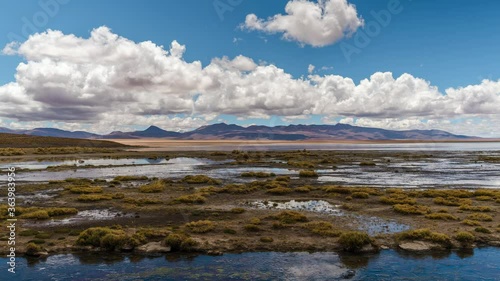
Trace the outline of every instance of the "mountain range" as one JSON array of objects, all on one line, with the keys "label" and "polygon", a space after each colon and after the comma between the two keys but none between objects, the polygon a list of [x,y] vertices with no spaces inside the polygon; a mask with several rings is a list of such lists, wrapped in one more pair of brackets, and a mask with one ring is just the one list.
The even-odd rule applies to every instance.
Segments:
[{"label": "mountain range", "polygon": [[455,140],[478,139],[478,137],[452,134],[448,132],[440,130],[409,130],[401,131],[355,126],[340,123],[335,125],[295,125],[268,127],[269,126],[255,126],[244,127],[232,124],[219,123],[211,125],[203,126],[195,130],[181,133],[171,131],[167,131],[155,126],[151,126],[145,130],[128,132],[116,131],[106,135],[102,135],[81,131],[68,131],[51,128],[37,128],[30,130],[16,130],[0,127],[0,133],[21,134],[39,136],[45,136],[88,139],[128,139],[151,138],[160,138],[192,140],[217,139],[226,140],[255,140],[259,139],[276,140],[311,140],[315,139],[334,140]]}]

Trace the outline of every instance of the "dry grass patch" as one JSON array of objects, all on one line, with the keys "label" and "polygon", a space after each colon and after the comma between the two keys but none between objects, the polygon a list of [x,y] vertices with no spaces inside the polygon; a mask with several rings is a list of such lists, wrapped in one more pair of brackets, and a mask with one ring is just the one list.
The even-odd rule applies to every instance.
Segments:
[{"label": "dry grass patch", "polygon": [[446,197],[448,198],[440,197],[435,197],[433,201],[435,204],[449,206],[455,206],[468,205],[472,205],[472,200],[455,197]]},{"label": "dry grass patch", "polygon": [[202,195],[204,194],[195,193],[193,194],[191,194],[178,197],[175,199],[174,200],[175,203],[179,203],[196,204],[202,204],[206,202],[207,200],[205,196]]},{"label": "dry grass patch", "polygon": [[422,215],[429,214],[431,211],[429,207],[421,205],[400,204],[399,204],[397,204],[392,207],[395,212],[407,215]]},{"label": "dry grass patch", "polygon": [[165,183],[161,180],[157,180],[153,182],[139,187],[139,192],[144,193],[159,193],[164,191],[166,187],[165,188]]},{"label": "dry grass patch", "polygon": [[215,229],[216,225],[215,223],[209,220],[200,220],[202,221],[197,221],[188,223],[184,226],[191,232],[196,233],[206,233],[211,231]]},{"label": "dry grass patch", "polygon": [[493,211],[491,207],[487,206],[479,206],[465,205],[461,205],[459,208],[459,210],[465,211],[482,212],[491,212]]},{"label": "dry grass patch", "polygon": [[428,229],[419,229],[415,230],[412,230],[403,232],[396,235],[397,240],[423,240],[440,244],[441,245],[448,247],[452,246],[450,237],[445,234],[436,232],[433,232]]},{"label": "dry grass patch", "polygon": [[356,251],[360,250],[362,247],[371,243],[371,239],[367,233],[365,233],[357,231],[349,231],[351,232],[346,232],[342,234],[341,235],[338,242],[345,250],[350,251]]},{"label": "dry grass patch", "polygon": [[493,217],[489,215],[481,213],[474,213],[467,216],[467,219],[479,221],[492,221],[493,219]]},{"label": "dry grass patch", "polygon": [[337,237],[341,235],[342,231],[335,229],[332,223],[324,221],[315,221],[307,223],[303,226],[303,227],[308,230],[317,235],[327,237]]},{"label": "dry grass patch", "polygon": [[434,214],[429,214],[424,217],[430,219],[435,220],[458,220],[459,218],[450,214],[446,213],[432,213]]}]

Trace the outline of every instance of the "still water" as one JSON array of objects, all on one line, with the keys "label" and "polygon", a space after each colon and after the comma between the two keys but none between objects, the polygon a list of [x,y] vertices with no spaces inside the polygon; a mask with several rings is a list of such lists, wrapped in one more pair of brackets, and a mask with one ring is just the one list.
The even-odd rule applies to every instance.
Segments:
[{"label": "still water", "polygon": [[23,259],[18,260],[16,276],[7,272],[6,259],[0,259],[0,263],[4,265],[4,270],[0,271],[0,280],[44,281],[49,280],[71,281],[84,280],[120,281],[143,280],[347,280],[417,280],[499,280],[500,272],[499,262],[500,252],[497,248],[482,248],[467,252],[441,253],[432,255],[420,256],[403,254],[393,250],[385,250],[378,254],[362,255],[340,255],[333,253],[284,253],[270,252],[235,254],[227,254],[215,257],[202,255],[190,257],[169,255],[157,257],[91,254],[79,255],[68,254],[51,256],[42,261],[34,261]]}]

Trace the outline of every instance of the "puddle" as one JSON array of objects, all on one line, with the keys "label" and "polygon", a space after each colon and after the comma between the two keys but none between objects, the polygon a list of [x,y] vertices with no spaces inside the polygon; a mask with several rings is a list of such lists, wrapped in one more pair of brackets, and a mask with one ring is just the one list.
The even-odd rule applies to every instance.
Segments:
[{"label": "puddle", "polygon": [[111,179],[117,176],[132,175],[138,175],[150,177],[167,177],[180,178],[186,175],[198,174],[206,174],[206,170],[201,169],[206,166],[224,164],[231,161],[214,161],[209,159],[193,158],[175,158],[166,160],[164,164],[146,165],[141,165],[93,168],[78,169],[61,171],[44,171],[22,172],[18,174],[18,181],[36,181],[63,180],[67,178],[88,178]]},{"label": "puddle", "polygon": [[65,166],[71,166],[76,168],[82,167],[97,166],[95,167],[110,166],[125,166],[148,165],[158,165],[179,164],[194,165],[212,161],[208,159],[186,158],[174,158],[170,159],[160,158],[129,158],[111,159],[107,158],[89,159],[79,159],[55,161],[31,161],[19,162],[4,164],[0,164],[0,169],[6,169],[12,166],[16,167],[17,169],[34,170],[43,170],[50,167]]},{"label": "puddle", "polygon": [[358,230],[366,232],[371,236],[379,234],[392,234],[402,232],[410,229],[409,225],[402,224],[397,222],[393,220],[387,220],[377,217],[357,216],[352,216],[358,220]]},{"label": "puddle", "polygon": [[434,159],[431,161],[420,161],[404,160],[399,162],[379,163],[374,167],[365,168],[354,165],[339,165],[336,170],[328,172],[320,173],[319,182],[330,183],[345,185],[361,185],[386,186],[420,188],[438,187],[467,188],[500,188],[500,164],[496,163],[477,163],[471,162],[472,158],[462,158],[457,155],[454,159]]},{"label": "puddle", "polygon": [[89,210],[81,211],[77,214],[73,216],[61,219],[53,219],[41,221],[26,221],[22,223],[27,227],[32,226],[47,226],[70,225],[77,224],[82,222],[89,221],[93,221],[97,220],[99,221],[106,220],[110,220],[119,217],[134,217],[134,214],[130,213],[125,213],[117,211],[113,211],[108,209],[104,209],[100,210]]},{"label": "puddle", "polygon": [[[32,193],[19,195],[16,196],[17,199],[22,199],[23,201],[23,205],[29,205],[34,203],[38,201],[44,201],[55,197],[58,196],[59,192],[64,190],[63,188],[59,188],[57,189],[52,189],[48,190],[40,191],[36,193]],[[5,198],[0,198],[0,202],[2,202],[6,200]]]},{"label": "puddle", "polygon": [[203,171],[203,173],[211,177],[223,179],[227,179],[230,178],[232,182],[240,183],[243,182],[249,182],[257,180],[265,180],[265,178],[245,177],[241,177],[241,174],[247,172],[258,172],[273,173],[278,176],[283,175],[293,175],[298,176],[298,171],[291,170],[283,168],[261,167],[232,167],[230,168],[219,168],[208,170]]},{"label": "puddle", "polygon": [[305,211],[336,216],[344,216],[349,218],[351,226],[357,226],[358,230],[367,232],[371,236],[379,234],[391,234],[401,232],[410,229],[410,226],[399,223],[393,220],[387,220],[377,217],[372,217],[361,215],[352,214],[340,210],[338,205],[334,205],[322,200],[318,200],[298,201],[294,200],[281,202],[277,201],[259,200],[260,201],[246,202],[246,204],[258,209],[292,210],[297,211]]},{"label": "puddle", "polygon": [[321,200],[298,201],[294,200],[284,202],[261,200],[262,201],[251,202],[247,202],[247,204],[255,208],[262,209],[290,210],[301,211],[306,211],[324,214],[333,215],[343,215],[342,211],[339,209],[340,205],[333,205],[325,201]]}]

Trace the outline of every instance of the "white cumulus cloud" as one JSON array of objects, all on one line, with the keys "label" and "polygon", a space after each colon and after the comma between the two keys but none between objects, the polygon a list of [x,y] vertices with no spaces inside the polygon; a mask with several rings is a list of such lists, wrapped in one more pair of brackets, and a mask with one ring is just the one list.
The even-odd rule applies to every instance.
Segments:
[{"label": "white cumulus cloud", "polygon": [[345,37],[353,34],[358,28],[363,26],[364,22],[358,15],[355,5],[348,3],[347,0],[319,0],[316,2],[305,0],[292,0],[287,3],[285,9],[286,15],[278,14],[266,19],[260,19],[256,14],[248,14],[241,28],[251,30],[262,31],[268,33],[282,33],[283,38],[287,40],[294,41],[316,47],[321,47],[333,44]]}]

